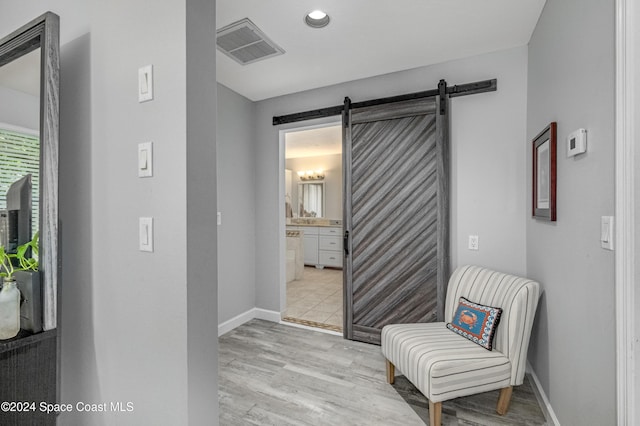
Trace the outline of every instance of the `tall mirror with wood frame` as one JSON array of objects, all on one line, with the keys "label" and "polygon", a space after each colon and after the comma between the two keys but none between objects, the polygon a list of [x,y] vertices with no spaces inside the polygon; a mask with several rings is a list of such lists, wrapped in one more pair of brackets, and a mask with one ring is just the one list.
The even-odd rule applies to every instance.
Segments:
[{"label": "tall mirror with wood frame", "polygon": [[[58,188],[59,90],[59,16],[48,12],[0,39],[0,246],[0,258],[4,258],[3,275],[12,274],[20,294],[19,311],[19,331],[13,336],[0,315],[0,354],[0,401],[56,402],[58,367],[58,333],[56,328],[59,314]],[[55,415],[48,415],[37,409],[2,413],[2,424],[55,424]],[[9,299],[0,293],[0,304]]]}]

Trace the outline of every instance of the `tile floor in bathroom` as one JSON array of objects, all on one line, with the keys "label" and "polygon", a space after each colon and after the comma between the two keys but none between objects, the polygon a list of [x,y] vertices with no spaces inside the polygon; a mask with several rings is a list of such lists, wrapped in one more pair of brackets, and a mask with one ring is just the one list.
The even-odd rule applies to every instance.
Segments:
[{"label": "tile floor in bathroom", "polygon": [[323,328],[341,332],[343,323],[343,271],[339,269],[324,268],[319,270],[312,266],[304,266],[304,279],[291,281],[287,285],[287,308],[283,317],[285,321],[289,320],[306,325],[314,326],[314,323]]}]

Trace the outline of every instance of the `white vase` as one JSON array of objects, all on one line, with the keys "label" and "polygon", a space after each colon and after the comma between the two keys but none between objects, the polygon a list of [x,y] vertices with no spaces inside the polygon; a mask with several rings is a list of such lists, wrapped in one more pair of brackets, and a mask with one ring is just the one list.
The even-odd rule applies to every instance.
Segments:
[{"label": "white vase", "polygon": [[16,281],[4,281],[2,288],[0,291],[0,340],[8,339],[16,336],[20,329],[20,292],[16,286]]}]

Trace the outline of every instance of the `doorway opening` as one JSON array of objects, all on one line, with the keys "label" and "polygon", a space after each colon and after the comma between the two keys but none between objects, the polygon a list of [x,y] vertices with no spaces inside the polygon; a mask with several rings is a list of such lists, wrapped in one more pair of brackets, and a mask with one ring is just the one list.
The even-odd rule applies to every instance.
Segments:
[{"label": "doorway opening", "polygon": [[342,333],[343,329],[343,270],[342,228],[343,212],[342,142],[342,124],[333,122],[325,125],[300,127],[281,132],[281,141],[284,153],[284,162],[281,168],[283,187],[284,220],[285,224],[284,277],[285,284],[281,286],[283,306],[281,317],[284,322]]}]

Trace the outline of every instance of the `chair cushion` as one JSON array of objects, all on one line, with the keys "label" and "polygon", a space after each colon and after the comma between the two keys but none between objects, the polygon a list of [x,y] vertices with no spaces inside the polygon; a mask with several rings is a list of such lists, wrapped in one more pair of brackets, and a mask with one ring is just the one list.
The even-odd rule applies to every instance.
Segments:
[{"label": "chair cushion", "polygon": [[468,339],[491,352],[493,339],[503,309],[483,305],[472,302],[463,297],[460,297],[458,306],[451,323],[447,323],[446,327],[456,333]]},{"label": "chair cushion", "polygon": [[382,330],[381,339],[382,354],[433,403],[510,386],[511,368],[510,360],[498,350],[488,351],[476,344],[449,331],[443,322],[433,323],[403,324],[386,325]]}]

